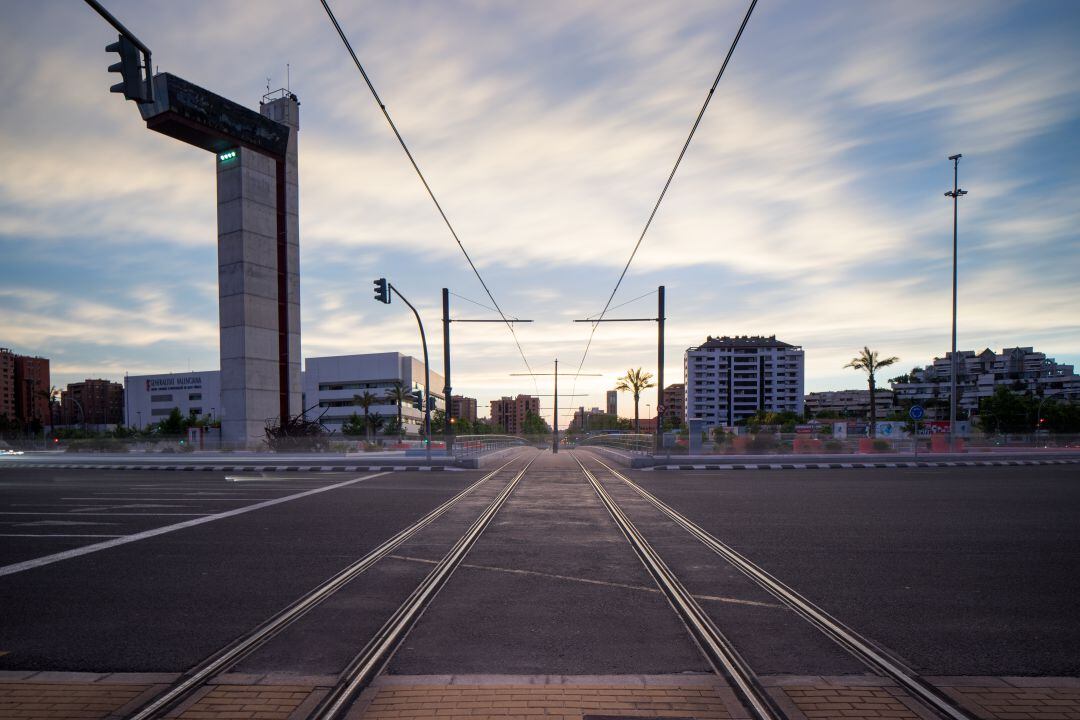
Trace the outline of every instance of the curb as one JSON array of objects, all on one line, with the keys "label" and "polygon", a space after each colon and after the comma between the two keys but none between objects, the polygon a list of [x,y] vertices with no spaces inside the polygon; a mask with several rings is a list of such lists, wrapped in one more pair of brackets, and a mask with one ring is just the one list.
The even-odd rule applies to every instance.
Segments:
[{"label": "curb", "polygon": [[649,467],[636,468],[643,471],[714,470],[779,470],[903,468],[982,467],[1022,466],[1057,465],[1069,465],[1080,464],[1080,460],[1055,459],[1057,460],[1000,460],[944,461],[896,461],[892,462],[810,463],[762,463],[740,464],[662,464]]}]

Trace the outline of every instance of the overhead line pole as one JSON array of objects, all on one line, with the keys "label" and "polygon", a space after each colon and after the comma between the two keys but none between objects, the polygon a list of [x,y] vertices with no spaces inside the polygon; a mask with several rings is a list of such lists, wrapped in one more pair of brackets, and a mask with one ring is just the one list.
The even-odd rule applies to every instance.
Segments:
[{"label": "overhead line pole", "polygon": [[[554,392],[553,437],[553,454],[557,454],[558,450],[558,422],[559,418],[558,401],[559,396],[558,389],[558,358],[554,360],[555,373],[512,373],[511,376],[523,376],[527,375],[538,376],[549,376],[554,375]],[[575,397],[579,395],[564,395],[564,397]],[[582,374],[585,375],[600,376],[600,374]],[[538,398],[543,395],[537,395]]]},{"label": "overhead line pole", "polygon": [[958,198],[968,193],[958,187],[958,162],[962,155],[957,154],[947,158],[954,162],[954,189],[950,192],[946,192],[944,196],[953,198],[954,204],[952,286],[952,314],[951,353],[950,423],[949,436],[950,452],[955,452],[955,433],[958,398],[957,393],[957,377],[959,369],[959,364],[957,358],[957,297],[958,293],[957,270],[958,240]]},{"label": "overhead line pole", "polygon": [[454,319],[450,318],[449,299],[450,292],[447,288],[442,288],[444,369],[444,397],[445,406],[444,439],[447,455],[452,455],[453,433],[452,392],[450,350],[450,323],[455,322],[484,323],[496,323],[533,322],[532,320],[510,319],[499,320],[491,319]]},{"label": "overhead line pole", "polygon": [[664,402],[665,321],[666,303],[666,295],[665,286],[661,285],[658,289],[658,312],[655,318],[607,318],[574,320],[575,323],[628,322],[656,322],[658,327],[657,352],[658,371],[657,376],[657,421],[655,433],[655,447],[658,452],[661,446],[661,419],[666,409]]}]

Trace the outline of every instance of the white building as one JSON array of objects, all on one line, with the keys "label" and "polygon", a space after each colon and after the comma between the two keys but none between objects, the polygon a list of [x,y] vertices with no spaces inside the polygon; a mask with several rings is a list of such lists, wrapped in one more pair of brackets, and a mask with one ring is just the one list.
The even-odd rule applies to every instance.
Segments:
[{"label": "white building", "polygon": [[701,419],[708,425],[729,426],[762,410],[769,412],[789,411],[802,414],[804,399],[804,351],[800,347],[776,340],[775,336],[764,336],[710,337],[703,345],[686,349],[684,356],[685,397],[686,419]]},{"label": "white building", "polygon": [[[307,420],[320,419],[328,430],[339,432],[344,421],[355,412],[362,417],[364,413],[355,396],[368,392],[378,397],[380,401],[368,409],[370,414],[378,414],[386,419],[397,416],[399,407],[385,396],[399,382],[407,392],[424,389],[424,364],[412,357],[395,352],[355,355],[307,358],[303,376],[304,404]],[[408,433],[418,433],[423,426],[423,410],[414,408],[407,399],[402,408],[403,423]],[[444,377],[432,371],[430,375],[430,390],[434,403],[432,410],[446,408],[443,394]]]},{"label": "white building", "polygon": [[192,413],[198,416],[205,416],[213,420],[220,420],[221,413],[220,372],[218,370],[134,376],[124,376],[124,423],[128,426],[142,428],[165,419],[175,407],[185,417]]},{"label": "white building", "polygon": [[[957,351],[958,372],[957,377],[958,409],[960,418],[966,413],[977,414],[980,400],[992,396],[997,386],[1001,384],[1015,392],[1065,401],[1080,401],[1080,377],[1075,374],[1073,366],[1061,364],[1030,347],[1012,347],[995,353],[988,348],[977,354],[973,351]],[[920,369],[916,368],[899,382],[891,382],[898,404],[905,405],[917,403],[926,406],[928,419],[948,420],[951,388],[951,352],[940,358],[935,358],[932,364]]]}]

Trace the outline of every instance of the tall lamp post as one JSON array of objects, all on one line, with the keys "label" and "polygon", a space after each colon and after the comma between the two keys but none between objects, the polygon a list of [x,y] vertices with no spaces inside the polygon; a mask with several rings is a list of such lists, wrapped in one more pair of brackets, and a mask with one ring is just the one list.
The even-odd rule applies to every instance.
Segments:
[{"label": "tall lamp post", "polygon": [[945,196],[953,198],[954,208],[953,240],[952,293],[952,319],[951,352],[950,424],[949,429],[950,451],[955,451],[955,444],[957,405],[957,378],[958,374],[957,345],[957,263],[958,244],[957,240],[958,232],[958,198],[968,193],[958,187],[958,164],[961,154],[956,154],[947,158],[954,163],[954,187],[952,191],[945,192]]}]

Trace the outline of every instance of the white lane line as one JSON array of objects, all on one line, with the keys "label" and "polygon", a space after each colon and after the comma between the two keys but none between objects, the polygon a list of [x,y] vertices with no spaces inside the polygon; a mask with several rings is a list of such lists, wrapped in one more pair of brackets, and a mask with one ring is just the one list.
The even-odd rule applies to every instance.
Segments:
[{"label": "white lane line", "polygon": [[343,487],[387,474],[386,471],[356,478],[336,484],[316,488],[299,493],[211,515],[207,515],[178,523],[133,534],[18,563],[0,567],[0,577],[39,567],[61,561],[187,528],[257,510]]},{"label": "white lane line", "polygon": [[117,538],[126,537],[123,535],[97,534],[6,534],[0,534],[0,537],[14,537],[37,538]]},{"label": "white lane line", "polygon": [[84,512],[80,511],[58,512],[34,512],[0,511],[0,515],[29,515],[34,516],[53,515],[57,515],[69,517],[94,516],[203,516],[210,515],[210,513],[130,513],[104,512]]}]

